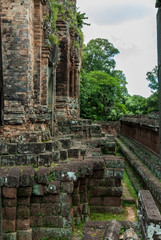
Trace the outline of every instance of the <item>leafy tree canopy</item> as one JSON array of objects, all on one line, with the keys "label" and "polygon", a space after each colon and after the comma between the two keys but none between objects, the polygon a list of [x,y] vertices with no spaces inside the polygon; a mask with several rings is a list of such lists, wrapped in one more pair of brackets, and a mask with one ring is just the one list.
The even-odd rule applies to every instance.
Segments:
[{"label": "leafy tree canopy", "polygon": [[82,66],[85,71],[86,72],[95,71],[102,71],[111,75],[114,69],[116,64],[114,59],[113,58],[115,55],[119,53],[118,49],[115,48],[112,43],[111,43],[106,39],[97,38],[90,41],[83,49],[83,62]]},{"label": "leafy tree canopy", "polygon": [[151,91],[152,93],[157,92],[159,91],[158,78],[158,68],[156,65],[153,70],[151,72],[147,72],[146,76],[148,77],[146,78],[149,82],[149,85],[148,85],[151,89]]},{"label": "leafy tree canopy", "polygon": [[81,99],[81,113],[82,117],[86,118],[90,118],[93,120],[116,120],[124,114],[125,114],[125,105],[123,104],[124,100],[124,97],[123,92],[118,79],[113,77],[106,73],[101,71],[92,71],[86,74],[82,74],[83,81],[82,82],[83,86],[81,88],[80,101]]},{"label": "leafy tree canopy", "polygon": [[130,96],[126,98],[126,102],[125,102],[127,113],[128,114],[130,115],[135,114],[146,114],[148,110],[147,107],[147,102],[146,98],[143,97],[139,95],[132,95],[134,96]]}]

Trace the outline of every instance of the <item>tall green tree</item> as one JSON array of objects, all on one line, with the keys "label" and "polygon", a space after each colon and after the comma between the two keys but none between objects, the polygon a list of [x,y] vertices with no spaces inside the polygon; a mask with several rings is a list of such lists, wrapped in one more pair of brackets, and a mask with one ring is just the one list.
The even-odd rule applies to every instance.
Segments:
[{"label": "tall green tree", "polygon": [[111,43],[106,39],[97,38],[90,41],[83,49],[83,60],[82,67],[86,73],[90,72],[91,71],[102,71],[111,75],[115,67],[116,63],[113,57],[120,52],[115,48],[112,43]]},{"label": "tall green tree", "polygon": [[80,99],[81,101],[81,116],[84,118],[90,118],[93,120],[106,120],[104,121],[113,120],[117,120],[126,112],[124,102],[124,97],[122,89],[119,83],[118,79],[113,77],[108,74],[101,71],[92,71],[82,76],[84,79],[83,83],[84,85],[81,89]]},{"label": "tall green tree", "polygon": [[152,71],[148,72],[147,72],[146,76],[148,77],[146,78],[149,83],[149,85],[148,85],[151,89],[152,95],[148,98],[147,99],[148,112],[155,111],[159,111],[159,91],[158,74],[158,66],[155,66]]},{"label": "tall green tree", "polygon": [[148,111],[147,100],[146,98],[139,95],[132,95],[134,96],[130,96],[126,98],[126,102],[125,103],[127,114],[131,115],[136,114],[146,114]]},{"label": "tall green tree", "polygon": [[146,76],[147,76],[146,78],[149,83],[149,85],[148,85],[151,89],[151,91],[152,93],[157,92],[159,91],[158,76],[158,66],[155,66],[151,72],[147,72]]},{"label": "tall green tree", "polygon": [[81,117],[86,118],[90,118],[94,120],[118,120],[126,111],[124,103],[125,103],[125,98],[128,94],[126,86],[127,82],[125,76],[122,71],[115,69],[116,61],[115,63],[114,56],[120,52],[106,39],[97,38],[90,41],[83,49],[83,59],[81,75],[81,91],[80,95],[81,105]]}]

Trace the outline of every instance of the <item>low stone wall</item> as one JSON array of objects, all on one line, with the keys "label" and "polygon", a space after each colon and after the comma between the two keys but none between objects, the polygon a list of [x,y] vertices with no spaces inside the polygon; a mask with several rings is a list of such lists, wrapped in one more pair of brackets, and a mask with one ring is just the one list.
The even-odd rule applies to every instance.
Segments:
[{"label": "low stone wall", "polygon": [[150,150],[158,154],[159,154],[160,150],[159,149],[159,119],[152,116],[138,115],[133,115],[129,116],[124,116],[120,121],[121,125],[121,129],[120,131],[122,135],[126,136],[135,140],[140,143],[145,147],[146,147]]},{"label": "low stone wall", "polygon": [[120,132],[120,121],[107,121],[109,122],[101,121],[95,121],[95,123],[100,125],[102,130],[102,131],[115,137],[117,137]]},{"label": "low stone wall", "polygon": [[121,139],[116,139],[116,142],[119,148],[123,155],[126,159],[131,165],[135,170],[146,187],[147,190],[148,188],[158,202],[160,205],[161,203],[161,193],[160,182],[158,178],[152,174],[152,173],[138,157],[131,151],[130,150],[127,145],[120,140]]},{"label": "low stone wall", "polygon": [[[2,190],[2,212],[3,234],[3,239],[8,240],[26,240],[57,239],[71,239],[74,225],[78,224],[83,220],[89,220],[90,206],[92,211],[111,211],[118,212],[121,208],[121,197],[122,193],[121,184],[121,180],[123,176],[124,159],[112,156],[107,156],[81,160],[73,161],[63,164],[63,163],[50,168],[40,167],[37,170],[32,167],[0,167],[0,186]],[[102,183],[101,188],[96,185]],[[101,193],[102,193],[101,197],[95,196]]]},{"label": "low stone wall", "polygon": [[145,240],[157,240],[161,239],[161,216],[159,211],[154,201],[150,192],[146,190],[142,190],[139,192],[138,199],[139,200],[138,202],[139,212],[138,210],[139,223],[141,228],[142,234]]}]

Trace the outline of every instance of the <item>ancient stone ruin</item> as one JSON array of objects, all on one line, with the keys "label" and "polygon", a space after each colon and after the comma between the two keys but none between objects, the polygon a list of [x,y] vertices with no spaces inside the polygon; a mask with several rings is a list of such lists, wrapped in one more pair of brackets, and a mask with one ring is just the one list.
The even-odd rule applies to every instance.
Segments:
[{"label": "ancient stone ruin", "polygon": [[[124,158],[115,156],[115,138],[107,133],[113,132],[116,138],[119,127],[114,124],[108,126],[104,123],[94,123],[90,120],[80,119],[79,112],[80,107],[79,96],[82,36],[76,17],[76,0],[0,0],[0,7],[0,239],[9,240],[42,240],[71,239],[73,230],[76,225],[89,220],[90,212],[99,213],[109,212],[120,213],[123,209],[121,204],[122,190],[121,182],[125,163]],[[135,236],[135,228],[130,222],[118,222],[114,220],[110,222],[96,223],[87,222],[84,233],[83,239],[94,239],[88,230],[92,228],[104,235],[97,235],[98,239],[118,239],[121,226],[127,229],[125,237]],[[144,201],[144,194],[140,192],[140,212],[143,208]],[[122,122],[122,131],[126,134],[127,127]],[[161,222],[158,214],[157,225]],[[161,236],[154,232],[156,238]]]},{"label": "ancient stone ruin", "polygon": [[[0,239],[26,240],[55,239],[71,239],[74,226],[83,220],[88,221],[90,212],[122,212],[121,199],[122,193],[121,180],[123,176],[124,158],[114,157],[115,145],[114,140],[103,133],[99,124],[94,124],[89,120],[79,120],[79,79],[81,60],[81,34],[76,21],[76,1],[32,0],[7,1],[1,1],[0,38],[0,64],[1,68],[0,89],[0,136],[1,140],[0,145],[0,197]],[[102,151],[113,155],[102,155]]]}]

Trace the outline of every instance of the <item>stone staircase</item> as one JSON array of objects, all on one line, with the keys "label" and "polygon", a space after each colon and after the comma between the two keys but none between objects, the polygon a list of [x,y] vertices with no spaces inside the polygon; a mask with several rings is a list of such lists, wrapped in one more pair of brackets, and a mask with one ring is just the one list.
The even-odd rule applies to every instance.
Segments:
[{"label": "stone staircase", "polygon": [[11,143],[0,143],[0,166],[32,166],[37,167],[42,166],[49,167],[56,163],[66,161],[73,159],[82,159],[85,157],[97,156],[101,156],[102,153],[107,154],[114,154],[115,150],[115,143],[113,139],[103,133],[99,124],[94,124],[89,120],[81,120],[75,121],[69,121],[58,122],[58,130],[56,136],[51,139],[52,140],[41,142],[33,142]]},{"label": "stone staircase", "polygon": [[[135,171],[135,175],[137,175],[144,187],[144,189],[148,189],[153,195],[157,201],[160,206],[161,204],[161,190],[160,185],[161,187],[160,178],[160,164],[157,164],[156,159],[158,158],[154,155],[149,159],[146,154],[146,148],[143,152],[143,149],[137,145],[134,141],[132,141],[128,138],[126,138],[122,136],[115,140],[119,148],[119,151],[122,152],[127,161],[131,167],[131,171],[132,169]],[[134,148],[134,145],[138,147]],[[139,187],[138,185],[137,188]]]}]

